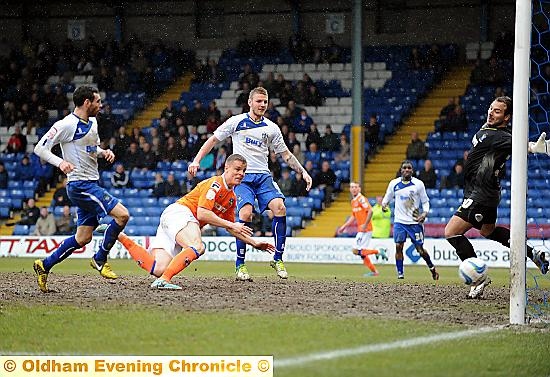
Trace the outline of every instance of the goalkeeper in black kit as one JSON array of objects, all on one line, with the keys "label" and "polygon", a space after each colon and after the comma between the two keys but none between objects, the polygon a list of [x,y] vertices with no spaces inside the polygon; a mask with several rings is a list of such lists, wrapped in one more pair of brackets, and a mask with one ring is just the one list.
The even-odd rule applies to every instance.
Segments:
[{"label": "goalkeeper in black kit", "polygon": [[[510,158],[512,151],[512,136],[509,124],[512,116],[513,105],[510,97],[504,96],[495,98],[488,110],[487,121],[475,135],[464,167],[465,175],[464,198],[461,205],[449,221],[445,229],[445,236],[447,240],[456,250],[457,254],[461,260],[476,256],[473,246],[464,234],[473,227],[479,230],[481,235],[489,239],[496,241],[509,248],[510,244],[510,230],[500,226],[496,226],[497,210],[501,196],[500,180],[504,177],[506,161]],[[538,267],[542,274],[547,274],[549,267],[549,263],[543,251],[537,251],[527,244],[527,255]],[[550,156],[550,140],[545,140],[546,134],[542,133],[536,142],[529,142],[528,153],[544,153]],[[492,282],[488,276],[485,280],[470,288],[468,298],[480,298],[483,294],[484,288]]]}]

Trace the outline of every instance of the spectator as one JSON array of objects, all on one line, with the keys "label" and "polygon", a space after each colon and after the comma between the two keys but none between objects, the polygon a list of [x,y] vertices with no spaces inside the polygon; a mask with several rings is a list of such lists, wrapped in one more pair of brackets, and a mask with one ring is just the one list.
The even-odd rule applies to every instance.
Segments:
[{"label": "spectator", "polygon": [[[273,121],[274,122],[276,122],[277,118],[282,115],[280,113],[277,109],[276,109],[272,101],[270,101],[269,100],[268,105],[266,112],[264,116]],[[268,93],[272,93],[270,92],[268,91]]]},{"label": "spectator", "polygon": [[292,153],[300,163],[303,167],[305,162],[305,157],[302,151],[301,146],[300,144],[296,144],[293,146]]},{"label": "spectator", "polygon": [[46,207],[41,207],[39,211],[40,214],[37,220],[35,225],[36,225],[34,230],[32,234],[39,236],[53,236],[56,232],[56,225],[55,220],[53,214],[49,213],[48,208]]},{"label": "spectator", "polygon": [[113,90],[117,92],[127,92],[129,87],[129,82],[128,75],[126,70],[120,66],[115,66],[115,72],[113,80]]},{"label": "spectator", "polygon": [[420,70],[424,68],[425,64],[424,58],[422,56],[418,48],[417,47],[413,47],[409,56],[409,65],[411,69],[416,70]]},{"label": "spectator", "polygon": [[21,127],[17,124],[14,129],[14,133],[10,137],[7,144],[6,151],[9,153],[25,153],[27,145],[27,140],[26,136],[21,133]]},{"label": "spectator", "polygon": [[291,176],[287,168],[283,169],[282,168],[281,177],[277,182],[277,184],[282,193],[286,196],[291,196],[292,191],[293,189],[294,181]]},{"label": "spectator", "polygon": [[300,173],[296,173],[295,178],[295,180],[291,191],[290,196],[297,197],[304,197],[308,195],[308,192],[306,188],[307,184],[303,178],[302,174]]},{"label": "spectator", "polygon": [[153,188],[153,196],[159,198],[159,197],[163,197],[165,194],[165,182],[163,177],[161,173],[157,172],[155,175],[154,183]]},{"label": "spectator", "polygon": [[65,177],[62,181],[62,186],[55,190],[53,197],[53,205],[54,207],[63,206],[71,206],[72,204],[68,196],[66,187],[67,185],[67,178]]},{"label": "spectator", "polygon": [[113,151],[119,160],[120,159],[124,156],[124,155],[128,149],[131,142],[131,138],[126,134],[126,130],[124,126],[120,126],[118,130],[118,134],[116,138],[116,143],[115,148]]},{"label": "spectator", "polygon": [[169,197],[181,197],[182,195],[182,191],[179,182],[175,180],[175,177],[173,173],[169,173],[167,177],[167,179],[164,185],[164,196]]},{"label": "spectator", "polygon": [[205,109],[203,108],[202,103],[200,100],[195,100],[194,103],[194,107],[192,111],[190,111],[190,124],[197,126],[206,124],[207,117],[207,113]]},{"label": "spectator", "polygon": [[160,115],[160,118],[166,118],[167,120],[170,125],[174,125],[175,124],[175,120],[177,113],[173,106],[172,101],[168,101],[167,105],[162,111]]},{"label": "spectator", "polygon": [[109,139],[114,136],[117,128],[117,123],[115,118],[112,112],[112,107],[108,102],[103,105],[102,111],[97,115],[98,129],[99,136],[101,140]]},{"label": "spectator", "polygon": [[314,85],[310,85],[308,88],[308,92],[306,98],[305,105],[308,106],[313,106],[317,107],[322,106],[323,102],[323,98],[319,92],[318,88]]},{"label": "spectator", "polygon": [[176,119],[181,119],[181,124],[186,125],[192,124],[191,123],[191,115],[188,106],[184,104],[185,105],[182,105],[176,117]]},{"label": "spectator", "polygon": [[56,85],[56,91],[54,99],[54,105],[56,110],[60,113],[64,110],[68,108],[69,104],[66,94],[63,92],[62,87],[58,85],[57,87]]},{"label": "spectator", "polygon": [[266,210],[261,214],[255,212],[252,223],[252,228],[256,230],[253,236],[260,237],[273,237],[272,227],[273,217],[273,212],[270,210]]},{"label": "spectator", "polygon": [[297,145],[300,147],[300,143],[297,139],[296,137],[296,133],[294,131],[290,131],[289,130],[287,140],[286,138],[285,143],[290,151],[292,151],[294,150],[294,146]]},{"label": "spectator", "polygon": [[308,132],[305,143],[308,150],[311,143],[315,143],[319,145],[321,141],[321,137],[317,128],[317,125],[314,123],[310,125],[310,127],[309,132]]},{"label": "spectator", "polygon": [[445,132],[466,131],[468,127],[467,119],[463,109],[459,104],[454,106],[453,110],[448,113],[445,119],[442,120],[440,130],[441,132]]},{"label": "spectator", "polygon": [[176,139],[172,136],[170,136],[167,140],[166,145],[164,148],[164,152],[162,156],[162,160],[168,162],[173,162],[178,160],[181,153],[180,145],[176,143]]},{"label": "spectator", "polygon": [[308,151],[304,154],[307,161],[308,160],[309,160],[313,163],[314,167],[318,168],[321,164],[321,154],[318,149],[318,147],[316,143],[310,143]]},{"label": "spectator", "polygon": [[297,104],[305,104],[309,95],[309,93],[308,89],[302,81],[299,81],[296,85],[296,87],[294,91],[294,98]]},{"label": "spectator", "polygon": [[218,149],[216,155],[215,162],[215,166],[216,170],[221,168],[223,172],[223,170],[225,165],[225,162],[228,156],[226,147],[222,145]]},{"label": "spectator", "polygon": [[340,141],[338,136],[332,132],[332,130],[331,125],[327,124],[326,126],[325,135],[321,138],[320,147],[319,149],[324,152],[336,152],[339,150],[340,146]]},{"label": "spectator", "polygon": [[433,70],[437,73],[439,73],[443,70],[444,64],[442,55],[438,45],[433,43],[430,48],[426,54],[426,67]]},{"label": "spectator", "polygon": [[258,74],[254,72],[251,65],[249,64],[245,64],[243,68],[243,72],[240,76],[239,79],[239,83],[240,87],[244,89],[245,83],[247,83],[250,89],[251,88],[255,88],[258,86],[259,78]]},{"label": "spectator", "polygon": [[225,75],[223,71],[224,70],[219,69],[218,65],[214,59],[209,59],[208,64],[205,69],[205,77],[207,81],[213,84],[217,84],[223,82],[225,79]]},{"label": "spectator", "polygon": [[56,228],[57,230],[55,234],[58,235],[70,235],[74,234],[76,230],[76,226],[74,217],[70,210],[70,206],[64,204],[63,209],[63,213],[59,216],[56,217],[55,222]]},{"label": "spectator", "polygon": [[130,182],[130,176],[129,172],[126,171],[124,165],[120,163],[116,165],[115,170],[112,174],[111,177],[111,186],[114,188],[126,188],[131,187]]},{"label": "spectator", "polygon": [[22,159],[20,163],[16,168],[16,174],[17,180],[24,181],[30,181],[34,179],[34,172],[29,158],[26,154]]},{"label": "spectator", "polygon": [[413,132],[411,135],[411,143],[407,146],[406,157],[409,160],[413,160],[426,159],[428,151],[424,142],[418,136],[418,132]]},{"label": "spectator", "polygon": [[447,118],[448,114],[454,111],[455,107],[458,103],[458,98],[454,97],[450,97],[448,101],[448,104],[444,106],[441,110],[439,115],[441,121],[445,120]]},{"label": "spectator", "polygon": [[375,154],[379,145],[379,140],[380,126],[377,120],[376,115],[372,114],[369,119],[369,123],[365,127],[365,142],[368,142],[370,146],[369,151],[369,155]]},{"label": "spectator", "polygon": [[140,169],[144,167],[144,160],[142,151],[138,148],[138,144],[134,141],[132,141],[126,153],[120,158],[122,162],[129,172],[131,172],[135,169]]},{"label": "spectator", "polygon": [[35,192],[39,196],[43,196],[45,192],[49,191],[50,186],[54,184],[53,177],[54,179],[54,171],[53,166],[40,158],[35,160],[33,171],[34,179],[38,181]]},{"label": "spectator", "polygon": [[350,160],[351,154],[351,147],[346,134],[342,133],[340,136],[340,147],[339,151],[334,157],[335,161],[346,161]]},{"label": "spectator", "polygon": [[459,189],[464,189],[464,170],[463,172],[464,166],[458,162],[453,166],[453,170],[450,173],[442,182],[442,188]]},{"label": "spectator", "polygon": [[325,206],[329,206],[332,200],[332,195],[337,178],[328,161],[324,160],[321,164],[321,169],[313,178],[313,187],[318,188],[324,190],[325,194]]},{"label": "spectator", "polygon": [[248,82],[244,82],[242,85],[242,90],[238,96],[236,100],[236,106],[237,106],[241,107],[243,112],[245,112],[249,111],[248,98],[249,100],[250,90],[250,86]]},{"label": "spectator", "polygon": [[200,181],[197,177],[192,175],[188,172],[187,173],[186,178],[182,184],[182,193],[185,194],[189,192],[197,186]]},{"label": "spectator", "polygon": [[276,181],[281,177],[281,174],[282,168],[276,153],[272,151],[270,151],[268,162],[268,167],[275,182]]},{"label": "spectator", "polygon": [[313,119],[307,114],[307,110],[303,109],[302,109],[299,116],[295,118],[293,123],[294,131],[299,133],[303,133],[308,132],[308,131],[313,123]]},{"label": "spectator", "polygon": [[9,177],[8,172],[6,171],[4,163],[1,160],[0,162],[0,189],[5,189],[8,187],[8,183]]},{"label": "spectator", "polygon": [[437,180],[437,176],[433,167],[431,160],[427,159],[428,160],[425,160],[423,169],[419,172],[417,177],[424,183],[425,188],[436,188]]},{"label": "spectator", "polygon": [[209,104],[208,106],[207,113],[208,116],[214,116],[215,120],[220,124],[221,117],[221,113],[219,109],[217,108],[217,104],[213,99]]},{"label": "spectator", "polygon": [[34,198],[29,198],[26,203],[25,207],[22,212],[22,217],[20,221],[19,220],[19,224],[24,225],[35,225],[40,215],[40,210],[36,207]]},{"label": "spectator", "polygon": [[141,170],[148,171],[152,171],[156,169],[157,163],[158,162],[157,155],[152,151],[151,146],[151,145],[147,142],[143,144],[142,154],[143,160],[143,169]]}]

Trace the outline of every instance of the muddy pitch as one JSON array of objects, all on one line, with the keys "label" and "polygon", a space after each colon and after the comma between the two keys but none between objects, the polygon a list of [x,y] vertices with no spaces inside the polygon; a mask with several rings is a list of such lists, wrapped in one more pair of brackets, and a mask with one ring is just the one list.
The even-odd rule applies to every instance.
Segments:
[{"label": "muddy pitch", "polygon": [[509,288],[492,285],[487,288],[482,300],[470,300],[466,298],[468,287],[448,285],[422,285],[406,283],[389,284],[368,282],[355,282],[336,279],[319,281],[293,279],[281,280],[271,277],[255,278],[254,282],[238,282],[228,277],[175,277],[174,282],[184,287],[183,291],[162,291],[150,289],[151,278],[147,276],[142,277],[130,276],[123,277],[111,283],[96,275],[65,275],[52,273],[49,278],[49,288],[53,291],[45,294],[38,290],[34,274],[26,272],[0,274],[0,302],[27,305],[71,305],[83,308],[110,305],[134,305],[142,303],[146,307],[168,307],[184,311],[225,311],[255,313],[289,313],[303,315],[356,316],[391,319],[406,319],[481,326],[488,325],[507,325],[509,318]]}]

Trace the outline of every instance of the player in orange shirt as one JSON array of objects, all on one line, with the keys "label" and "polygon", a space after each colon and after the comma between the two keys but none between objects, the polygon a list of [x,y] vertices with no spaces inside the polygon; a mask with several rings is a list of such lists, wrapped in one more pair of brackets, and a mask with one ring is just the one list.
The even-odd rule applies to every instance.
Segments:
[{"label": "player in orange shirt", "polygon": [[361,186],[356,182],[350,182],[350,191],[352,198],[351,202],[352,210],[352,216],[349,217],[344,224],[337,229],[337,234],[343,233],[347,227],[355,221],[357,222],[357,233],[354,242],[352,251],[355,255],[359,255],[363,260],[364,265],[371,270],[364,276],[378,276],[379,272],[370,260],[369,255],[375,254],[379,254],[383,260],[388,260],[385,250],[367,249],[372,237],[372,224],[371,220],[373,212],[370,204],[366,198],[361,193]]},{"label": "player in orange shirt", "polygon": [[242,155],[234,154],[227,158],[224,173],[201,182],[190,192],[166,208],[161,215],[160,222],[156,235],[150,246],[150,252],[132,240],[122,232],[118,237],[118,241],[122,243],[139,266],[158,278],[151,284],[151,288],[179,290],[181,287],[170,282],[173,276],[185,269],[190,263],[201,256],[205,252],[201,236],[201,228],[207,224],[225,228],[228,232],[259,250],[274,252],[276,247],[268,243],[257,241],[250,237],[253,230],[243,223],[235,222],[236,197],[233,188],[241,182],[245,174],[247,163]]}]

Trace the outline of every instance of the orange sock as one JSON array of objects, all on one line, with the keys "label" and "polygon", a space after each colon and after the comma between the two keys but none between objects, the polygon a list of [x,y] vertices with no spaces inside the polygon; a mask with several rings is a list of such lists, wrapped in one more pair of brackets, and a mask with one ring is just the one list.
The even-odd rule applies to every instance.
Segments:
[{"label": "orange sock", "polygon": [[376,268],[375,267],[371,261],[368,255],[369,254],[365,254],[363,260],[363,264],[373,272],[377,272]]},{"label": "orange sock", "polygon": [[137,263],[139,267],[152,274],[155,265],[155,261],[152,255],[147,252],[147,250],[124,234],[119,234],[118,239],[122,244],[128,251],[132,257]]},{"label": "orange sock", "polygon": [[372,249],[365,249],[361,250],[361,256],[366,256],[374,254],[378,254],[379,252],[378,250]]},{"label": "orange sock", "polygon": [[183,270],[193,261],[199,257],[198,253],[195,249],[191,247],[187,247],[175,256],[169,264],[164,272],[161,277],[163,280],[170,281],[173,276],[177,274]]}]

